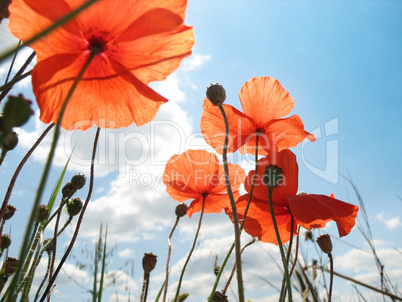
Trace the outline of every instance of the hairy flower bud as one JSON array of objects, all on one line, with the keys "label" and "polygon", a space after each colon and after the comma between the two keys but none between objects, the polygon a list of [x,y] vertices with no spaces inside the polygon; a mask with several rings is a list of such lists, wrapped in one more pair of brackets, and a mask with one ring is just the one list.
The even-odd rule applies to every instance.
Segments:
[{"label": "hairy flower bud", "polygon": [[49,254],[53,253],[54,249],[54,242],[52,238],[47,238],[46,240],[45,238],[43,245],[45,249],[45,251]]},{"label": "hairy flower bud", "polygon": [[18,144],[19,141],[17,133],[13,131],[10,131],[4,140],[2,145],[1,147],[4,152],[10,151],[14,149]]},{"label": "hairy flower bud", "polygon": [[67,203],[66,207],[66,211],[70,216],[74,216],[79,214],[80,213],[83,206],[83,204],[80,198],[73,198]]},{"label": "hairy flower bud", "polygon": [[224,295],[218,291],[217,290],[214,294],[212,301],[215,302],[227,302],[229,301],[226,295]]},{"label": "hairy flower bud", "polygon": [[282,183],[283,179],[283,174],[281,168],[275,165],[271,165],[267,167],[266,166],[263,177],[263,182],[266,186],[270,188],[274,188],[278,186]]},{"label": "hairy flower bud", "polygon": [[151,253],[144,253],[144,258],[143,256],[142,263],[143,269],[145,274],[150,274],[151,271],[155,268],[157,261],[157,256]]},{"label": "hairy flower bud", "polygon": [[29,100],[24,98],[22,94],[17,95],[19,96],[9,96],[7,101],[4,106],[3,111],[3,125],[6,129],[10,129],[14,127],[19,127],[26,123],[30,117],[33,113],[31,106],[32,102]]},{"label": "hairy flower bud", "polygon": [[45,205],[40,205],[38,210],[36,220],[34,220],[38,223],[42,223],[41,222],[48,218],[49,212],[49,208]]},{"label": "hairy flower bud", "polygon": [[85,183],[86,183],[86,179],[84,175],[82,174],[77,174],[73,176],[71,180],[71,185],[77,190],[78,190],[84,187]]},{"label": "hairy flower bud", "polygon": [[188,206],[184,203],[182,203],[177,206],[176,205],[175,212],[176,216],[178,217],[182,217],[186,215],[188,208]]},{"label": "hairy flower bud", "polygon": [[1,242],[0,249],[3,250],[7,249],[11,244],[12,240],[11,241],[11,236],[7,234],[3,234],[1,238]]},{"label": "hairy flower bud", "polygon": [[14,214],[17,209],[13,206],[8,204],[7,206],[4,214],[3,217],[4,220],[8,220],[12,218]]},{"label": "hairy flower bud", "polygon": [[70,182],[67,182],[63,188],[62,187],[62,192],[63,198],[71,197],[74,192],[76,191],[73,186]]},{"label": "hairy flower bud", "polygon": [[319,236],[316,241],[319,246],[324,253],[329,254],[332,252],[332,243],[329,235],[328,234],[324,234],[324,235]]},{"label": "hairy flower bud", "polygon": [[213,83],[207,88],[206,95],[209,100],[215,105],[221,104],[224,102],[226,98],[226,94],[225,90],[222,85],[220,85],[217,83]]}]

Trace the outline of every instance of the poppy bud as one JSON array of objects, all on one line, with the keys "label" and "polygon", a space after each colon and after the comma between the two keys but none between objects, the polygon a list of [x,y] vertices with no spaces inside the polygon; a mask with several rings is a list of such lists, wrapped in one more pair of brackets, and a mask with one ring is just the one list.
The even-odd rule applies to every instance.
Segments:
[{"label": "poppy bud", "polygon": [[311,240],[312,242],[313,240],[313,233],[310,231],[306,231],[304,234],[305,241]]},{"label": "poppy bud", "polygon": [[186,215],[188,208],[188,206],[184,203],[182,203],[177,206],[176,205],[175,212],[176,216],[178,217],[182,217]]},{"label": "poppy bud", "polygon": [[3,216],[3,217],[4,220],[8,220],[12,218],[16,210],[16,208],[11,205],[7,205],[5,212]]},{"label": "poppy bud", "polygon": [[224,102],[226,98],[226,94],[225,90],[222,85],[220,85],[217,83],[213,83],[207,88],[206,95],[209,100],[215,105],[221,104]]},{"label": "poppy bud", "polygon": [[67,203],[66,207],[66,211],[70,216],[74,216],[79,214],[83,206],[83,204],[80,198],[73,198]]},{"label": "poppy bud", "polygon": [[182,302],[186,300],[189,296],[189,293],[184,293],[180,294],[178,298],[178,302]]},{"label": "poppy bud", "polygon": [[81,189],[85,185],[86,181],[86,179],[84,175],[82,174],[77,174],[73,176],[71,180],[71,185],[77,190]]},{"label": "poppy bud", "polygon": [[218,291],[217,290],[214,294],[212,301],[213,302],[228,302],[228,299],[226,295],[224,295]]},{"label": "poppy bud", "polygon": [[1,1],[0,2],[0,24],[3,18],[8,18],[10,14],[8,8],[11,3],[11,0],[5,0]]},{"label": "poppy bud", "polygon": [[12,240],[11,241],[11,236],[7,234],[3,234],[1,238],[1,242],[0,249],[3,250],[7,249],[11,244]]},{"label": "poppy bud", "polygon": [[17,269],[18,265],[18,260],[14,258],[8,257],[7,257],[5,262],[3,263],[3,267],[2,272],[4,269],[4,275],[7,280]]},{"label": "poppy bud", "polygon": [[267,167],[266,166],[263,177],[263,182],[266,186],[270,188],[274,188],[278,186],[282,183],[283,179],[283,174],[281,168],[275,165],[271,165]]},{"label": "poppy bud", "polygon": [[144,256],[142,260],[142,264],[144,272],[144,274],[150,274],[151,271],[155,268],[157,261],[157,256],[151,253],[144,253]]},{"label": "poppy bud", "polygon": [[34,220],[38,223],[40,223],[46,219],[48,219],[47,218],[49,214],[49,208],[45,205],[40,205],[38,210],[36,220]]},{"label": "poppy bud", "polygon": [[17,145],[19,140],[18,137],[17,133],[13,131],[10,131],[4,140],[2,145],[1,147],[4,152],[10,151],[14,149]]},{"label": "poppy bud", "polygon": [[67,182],[63,188],[62,187],[62,192],[63,198],[66,198],[70,196],[76,191],[73,186],[70,182]]},{"label": "poppy bud", "polygon": [[3,124],[6,129],[10,129],[14,127],[19,127],[26,123],[30,117],[33,113],[31,106],[32,102],[29,100],[24,98],[22,94],[17,95],[19,96],[9,96],[7,101],[4,106],[3,111],[3,120],[4,124]]},{"label": "poppy bud", "polygon": [[221,268],[220,266],[215,266],[214,269],[214,273],[217,277]]},{"label": "poppy bud", "polygon": [[328,234],[324,234],[324,235],[319,236],[316,241],[319,246],[323,252],[327,254],[331,254],[332,250],[332,243],[329,235]]}]

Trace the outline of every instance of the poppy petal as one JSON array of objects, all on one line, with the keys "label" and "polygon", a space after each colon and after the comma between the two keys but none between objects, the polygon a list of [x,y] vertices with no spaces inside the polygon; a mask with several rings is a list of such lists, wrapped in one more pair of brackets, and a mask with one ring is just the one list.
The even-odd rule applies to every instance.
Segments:
[{"label": "poppy petal", "polygon": [[[210,194],[205,197],[204,213],[220,213],[226,208],[230,207],[230,200],[228,194]],[[189,207],[187,211],[188,216],[191,217],[193,213],[200,212],[202,209],[202,205],[203,197],[201,196],[192,202]],[[234,194],[236,200],[240,195],[238,191],[232,193]]]},{"label": "poppy petal", "polygon": [[[202,114],[200,126],[202,134],[207,143],[215,149],[219,154],[223,154],[223,149],[225,137],[225,124],[221,113],[218,107],[214,105],[205,97],[203,104],[204,110]],[[229,127],[229,133],[228,152],[234,152],[247,142],[256,130],[251,119],[235,108],[229,105],[222,105],[227,116]]]},{"label": "poppy petal", "polygon": [[[187,150],[186,152],[172,156],[168,161],[163,176],[163,181],[165,185],[169,186],[169,184],[176,183],[184,189],[188,189],[192,192],[202,194],[208,192],[211,183],[218,174],[219,165],[218,159],[215,154],[202,150]],[[169,194],[174,199],[183,201],[180,196],[176,196],[176,194]]]},{"label": "poppy petal", "polygon": [[[254,237],[258,237],[260,241],[278,245],[277,237],[275,231],[268,202],[256,198],[252,198],[244,223],[244,228],[247,233]],[[275,218],[282,243],[284,243],[290,240],[291,230],[291,216],[288,210],[282,207],[274,207]],[[240,222],[243,217],[247,204],[249,195],[247,194],[239,198],[236,204]],[[232,213],[231,209],[227,209],[226,212],[230,217],[233,222]],[[294,224],[293,236],[297,234],[296,229],[296,224]]]},{"label": "poppy petal", "polygon": [[[288,202],[285,195],[293,195],[297,193],[298,185],[298,167],[295,154],[287,149],[280,152],[276,155],[277,165],[282,169],[283,177],[279,185],[273,189],[272,198],[275,205],[279,206],[288,207]],[[268,201],[268,187],[263,182],[263,177],[266,169],[270,164],[268,157],[259,159],[258,164],[258,170],[252,195],[262,200]],[[249,172],[245,181],[245,188],[247,192],[250,192],[255,171],[253,170]]]},{"label": "poppy petal", "polygon": [[262,77],[258,78],[253,78],[244,84],[241,89],[239,95],[244,113],[248,116],[253,119],[256,124],[260,127],[264,126],[272,120],[284,117],[290,113],[294,106],[294,100],[276,79],[269,77]]},{"label": "poppy petal", "polygon": [[[229,163],[228,162],[229,178],[232,190],[233,191],[235,191],[239,189],[240,185],[244,182],[245,176],[244,170],[238,165],[236,165]],[[218,183],[211,186],[211,193],[217,194],[222,193],[227,193],[226,186],[224,166],[225,165],[221,165],[219,166],[218,175]]]},{"label": "poppy petal", "polygon": [[264,129],[265,133],[270,137],[274,139],[277,145],[278,151],[295,147],[306,138],[307,138],[313,142],[315,141],[315,136],[304,130],[304,126],[302,121],[298,115],[291,115],[293,116],[283,119],[272,120]]},{"label": "poppy petal", "polygon": [[[152,120],[160,106],[167,100],[137,79],[118,63],[100,56],[94,58],[83,78],[78,85],[69,102],[62,123],[62,127],[69,130],[76,129],[84,130],[94,125],[110,128],[117,128],[129,126],[134,122],[139,126]],[[32,73],[32,79],[34,91],[38,104],[41,110],[41,120],[45,123],[57,121],[61,107],[74,80],[74,76],[78,75],[87,58],[83,55],[79,57],[67,54],[49,57],[36,65]]]},{"label": "poppy petal", "polygon": [[299,224],[307,229],[312,229],[313,227],[320,228],[324,227],[327,222],[331,220],[336,222],[340,237],[347,235],[351,230],[355,224],[355,221],[359,207],[336,199],[325,195],[306,194],[302,195],[287,196],[289,204],[290,210]]}]

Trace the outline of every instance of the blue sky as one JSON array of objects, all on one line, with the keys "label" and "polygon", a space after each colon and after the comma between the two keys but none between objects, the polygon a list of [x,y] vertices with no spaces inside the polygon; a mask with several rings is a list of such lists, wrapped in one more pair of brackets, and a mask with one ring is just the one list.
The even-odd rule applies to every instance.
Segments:
[{"label": "blue sky", "polygon": [[[101,141],[99,162],[96,168],[95,191],[74,254],[79,255],[80,248],[94,243],[100,223],[108,223],[110,246],[117,246],[108,268],[121,275],[121,285],[107,291],[106,301],[116,301],[116,290],[120,295],[120,301],[127,301],[126,283],[131,289],[130,297],[138,300],[142,276],[141,259],[144,252],[158,254],[158,265],[151,277],[150,301],[154,298],[163,280],[167,248],[166,240],[174,221],[174,209],[177,203],[169,198],[160,179],[166,161],[174,154],[183,152],[188,148],[209,149],[200,136],[199,126],[205,89],[210,83],[218,82],[226,88],[227,103],[241,109],[238,94],[243,83],[254,77],[267,76],[276,77],[295,100],[295,107],[292,113],[301,116],[307,130],[315,133],[318,139],[315,143],[301,144],[293,150],[297,154],[300,171],[299,190],[310,193],[329,194],[333,192],[337,198],[355,204],[359,203],[350,185],[343,177],[350,175],[362,195],[379,256],[394,283],[400,286],[402,273],[401,236],[402,224],[401,157],[402,141],[400,116],[402,112],[402,34],[402,3],[398,1],[229,1],[189,0],[186,24],[194,26],[196,42],[191,57],[184,60],[180,68],[165,81],[151,85],[170,100],[158,113],[155,122],[140,128],[134,126],[124,129],[104,132]],[[212,214],[205,217],[201,231],[200,242],[186,274],[182,290],[190,293],[189,302],[204,300],[213,281],[213,264],[215,255],[222,260],[233,238],[231,224],[224,214]],[[270,244],[256,243],[245,252],[246,297],[255,302],[277,300],[275,291],[258,277],[280,284],[280,275],[268,253],[279,261],[278,249]],[[339,242],[333,223],[325,231],[334,236],[335,269],[371,284],[378,285],[378,277],[372,256],[365,251],[369,249],[357,228]],[[49,144],[45,142],[24,170],[15,189],[12,203],[19,209],[11,225],[14,239],[10,256],[18,255],[18,235],[24,223]],[[78,172],[89,174],[88,160],[94,132],[92,128],[85,132],[65,133],[59,143],[55,165],[62,166],[76,143],[67,179]],[[199,216],[195,215],[181,221],[173,241],[171,291],[175,290],[179,271],[191,244]],[[7,184],[19,160],[44,127],[35,116],[27,126],[19,130],[21,145],[8,156],[1,168],[0,182]],[[61,277],[53,301],[86,301],[90,296],[72,284],[71,280]],[[358,301],[356,293],[350,285],[335,278],[334,293],[336,300]],[[68,274],[87,287],[91,287],[91,276],[86,271],[75,269],[72,260],[67,268]],[[252,167],[252,159],[235,154],[230,158],[248,170]],[[129,258],[134,259],[134,275],[125,274],[118,268]],[[13,94],[21,92],[33,98],[29,82],[14,88]],[[315,254],[313,245],[303,241],[302,246],[311,261]],[[50,192],[61,170],[54,168],[47,187]],[[1,39],[8,43],[6,29],[2,23],[0,30]],[[380,298],[359,288],[370,302]],[[1,65],[0,76],[4,80],[5,66]],[[68,228],[64,241],[73,232]],[[21,57],[22,61],[31,52],[27,51]],[[87,186],[79,196],[85,197]],[[243,236],[243,242],[247,242],[250,236]]]}]

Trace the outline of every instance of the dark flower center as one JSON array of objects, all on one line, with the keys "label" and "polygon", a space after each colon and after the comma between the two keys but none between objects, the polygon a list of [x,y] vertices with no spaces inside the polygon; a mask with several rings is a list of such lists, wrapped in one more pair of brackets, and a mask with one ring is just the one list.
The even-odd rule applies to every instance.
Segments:
[{"label": "dark flower center", "polygon": [[88,42],[88,50],[97,54],[99,54],[107,50],[107,41],[101,36],[92,36],[87,40]]}]

